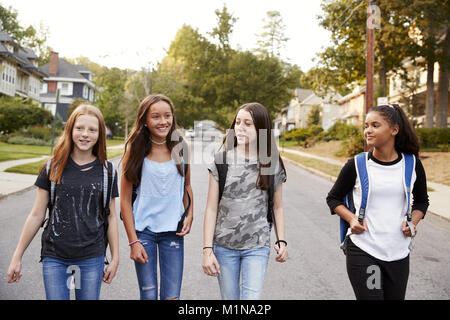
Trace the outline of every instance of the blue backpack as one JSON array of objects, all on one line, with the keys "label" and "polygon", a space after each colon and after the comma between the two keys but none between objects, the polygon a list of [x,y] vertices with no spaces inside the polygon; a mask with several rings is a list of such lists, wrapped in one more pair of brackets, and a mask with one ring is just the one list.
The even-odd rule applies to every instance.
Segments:
[{"label": "blue backpack", "polygon": [[[367,170],[368,153],[366,151],[355,156],[354,160],[362,191],[360,209],[358,213],[358,221],[362,226],[369,195],[369,178]],[[411,208],[411,183],[413,171],[415,170],[415,155],[402,153],[405,162],[404,171],[404,177],[403,181],[405,193],[407,200],[407,210],[406,214],[407,218],[407,223],[411,230],[411,238],[413,239],[415,235],[414,228],[411,222],[412,217]],[[347,233],[350,226],[348,222],[342,218],[340,218],[340,236],[341,248],[346,254],[346,241],[348,237]],[[354,205],[353,196],[353,189],[344,198],[344,204],[351,212],[355,213],[356,209]],[[412,249],[412,240],[409,248]]]}]

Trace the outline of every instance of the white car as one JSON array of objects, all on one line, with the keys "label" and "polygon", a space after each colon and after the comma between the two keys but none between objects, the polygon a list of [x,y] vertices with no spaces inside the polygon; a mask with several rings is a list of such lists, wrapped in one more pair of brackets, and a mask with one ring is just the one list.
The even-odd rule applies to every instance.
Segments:
[{"label": "white car", "polygon": [[185,137],[188,138],[195,138],[195,131],[192,129],[187,129],[189,130],[185,130]]}]

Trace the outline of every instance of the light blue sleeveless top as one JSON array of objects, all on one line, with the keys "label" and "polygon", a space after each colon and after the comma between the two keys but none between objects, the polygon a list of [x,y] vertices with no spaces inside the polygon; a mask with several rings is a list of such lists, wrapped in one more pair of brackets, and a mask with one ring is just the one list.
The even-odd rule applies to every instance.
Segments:
[{"label": "light blue sleeveless top", "polygon": [[141,182],[137,190],[137,197],[133,205],[133,211],[135,223],[135,227],[137,231],[144,231],[146,228],[155,233],[172,231],[176,231],[178,223],[184,212],[183,198],[184,192],[184,178],[179,173],[174,161],[162,162],[157,162],[144,158]]}]

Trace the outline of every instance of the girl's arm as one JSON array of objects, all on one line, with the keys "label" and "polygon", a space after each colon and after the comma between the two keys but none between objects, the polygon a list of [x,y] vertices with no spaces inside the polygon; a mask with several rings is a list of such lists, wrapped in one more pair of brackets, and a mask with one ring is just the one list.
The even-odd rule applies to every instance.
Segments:
[{"label": "girl's arm", "polygon": [[[279,240],[283,240],[286,241],[285,232],[285,219],[284,212],[282,204],[282,184],[277,189],[274,194],[274,198],[273,199],[274,203],[275,227],[277,228],[277,232]],[[277,252],[276,261],[281,262],[285,262],[288,257],[288,252],[285,243],[281,242],[275,245],[275,249]]]},{"label": "girl's arm", "polygon": [[213,240],[215,227],[216,223],[218,206],[219,194],[219,185],[211,173],[210,174],[208,193],[207,202],[205,211],[204,224],[204,238],[203,261],[203,269],[206,274],[212,276],[217,276],[219,272],[220,268],[219,264],[215,256],[212,248],[213,244]]},{"label": "girl's arm", "polygon": [[115,202],[115,198],[112,198],[110,205],[110,213],[108,217],[108,227],[107,236],[110,248],[111,254],[111,261],[105,271],[103,279],[104,283],[111,283],[116,274],[119,262],[119,256],[118,223]]},{"label": "girl's arm", "polygon": [[[127,180],[124,174],[122,174],[120,192],[120,208],[123,220],[124,225],[127,235],[129,243],[136,241],[138,238],[136,233],[133,215],[132,208],[132,193],[133,187],[132,183]],[[148,257],[144,248],[139,242],[135,242],[131,247],[131,251],[130,258],[135,261],[140,263],[144,263],[148,262]]]},{"label": "girl's arm", "polygon": [[45,219],[45,216],[49,199],[49,192],[39,187],[37,193],[33,207],[27,218],[19,240],[18,244],[14,253],[8,270],[7,277],[8,283],[16,282],[20,281],[21,273],[22,258],[25,251],[35,236],[39,229]]}]

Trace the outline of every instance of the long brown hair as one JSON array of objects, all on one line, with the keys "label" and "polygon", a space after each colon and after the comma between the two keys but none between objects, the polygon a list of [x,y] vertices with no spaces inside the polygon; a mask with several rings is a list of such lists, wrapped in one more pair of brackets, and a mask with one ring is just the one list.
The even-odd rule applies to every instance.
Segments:
[{"label": "long brown hair", "polygon": [[[279,154],[278,149],[275,143],[275,138],[273,132],[273,127],[269,112],[261,103],[253,102],[244,104],[238,108],[237,112],[228,132],[224,137],[222,146],[225,146],[225,150],[237,147],[237,138],[234,132],[237,115],[241,110],[245,110],[249,112],[251,116],[256,129],[257,137],[257,147],[259,171],[256,187],[263,190],[268,190],[270,186],[270,175],[262,173],[263,168],[271,168],[273,173],[274,168],[276,168],[276,163],[272,163],[272,159],[278,160],[283,170],[285,171],[284,164]],[[261,149],[263,147],[267,150],[268,162],[263,164],[261,161]],[[267,138],[263,146],[264,141],[260,141],[260,131],[265,132]]]},{"label": "long brown hair", "polygon": [[[106,150],[106,131],[104,118],[100,110],[94,106],[86,104],[81,104],[72,113],[67,121],[63,132],[56,145],[52,156],[52,160],[49,177],[50,181],[56,181],[59,185],[61,182],[61,177],[67,162],[69,156],[73,150],[74,146],[72,138],[72,134],[75,123],[79,116],[84,115],[89,115],[94,116],[98,119],[99,127],[99,134],[97,143],[93,147],[92,152],[100,161],[102,165],[106,166],[107,155]],[[42,170],[46,167],[45,163]]]},{"label": "long brown hair", "polygon": [[160,101],[164,101],[170,106],[173,118],[172,125],[167,136],[166,144],[173,156],[179,173],[183,176],[183,171],[181,167],[181,163],[179,158],[180,154],[176,152],[172,152],[173,148],[180,143],[179,135],[176,130],[177,126],[174,111],[174,107],[172,101],[164,95],[160,94],[147,96],[141,103],[137,112],[137,117],[134,125],[125,144],[125,149],[123,157],[123,173],[127,180],[138,186],[140,182],[143,162],[145,157],[150,154],[152,146],[150,139],[151,134],[149,129],[145,126],[147,119],[147,115],[152,105]]}]

